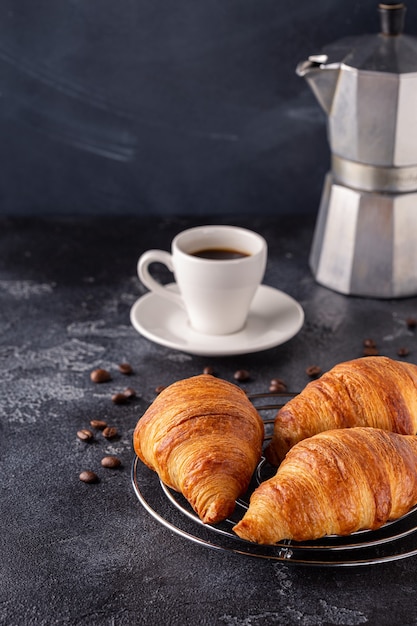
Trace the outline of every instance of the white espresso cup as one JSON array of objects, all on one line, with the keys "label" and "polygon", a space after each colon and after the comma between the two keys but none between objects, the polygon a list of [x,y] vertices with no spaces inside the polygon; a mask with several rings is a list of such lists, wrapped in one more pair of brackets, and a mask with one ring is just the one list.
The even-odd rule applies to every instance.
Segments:
[{"label": "white espresso cup", "polygon": [[[140,256],[138,263],[138,275],[143,284],[154,293],[175,303],[185,309],[191,326],[196,331],[204,334],[219,335],[230,334],[239,331],[244,327],[253,298],[264,276],[267,258],[267,245],[265,239],[255,232],[239,227],[220,225],[209,225],[189,229],[181,232],[172,240],[171,253],[163,250],[151,249]],[[167,288],[155,280],[148,269],[151,263],[163,263],[174,275],[179,293]]]}]

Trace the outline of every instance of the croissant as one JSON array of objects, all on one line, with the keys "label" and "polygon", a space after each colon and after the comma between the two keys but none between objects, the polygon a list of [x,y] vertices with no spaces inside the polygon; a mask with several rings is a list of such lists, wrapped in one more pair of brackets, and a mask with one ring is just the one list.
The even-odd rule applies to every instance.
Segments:
[{"label": "croissant", "polygon": [[243,391],[235,385],[210,375],[200,375],[175,382],[160,393],[138,422],[133,435],[133,443],[136,454],[148,467],[157,472],[162,482],[184,495],[204,523],[215,523],[227,518],[234,509],[236,499],[246,491],[254,471],[261,457],[264,432],[263,421]]},{"label": "croissant", "polygon": [[297,444],[291,449],[273,477],[259,486],[252,494],[247,512],[234,529],[238,536],[244,539],[263,544],[273,544],[285,539],[300,541],[312,540],[331,534],[346,535],[361,529],[377,529],[388,521],[401,517],[417,503],[417,436],[402,435],[368,427],[354,427],[323,432]]},{"label": "croissant", "polygon": [[278,465],[290,448],[299,441],[323,431],[338,428],[361,426],[369,426],[403,434],[415,434],[417,430],[417,366],[383,357],[364,357],[338,364],[318,379],[309,383],[301,393],[287,403],[276,415],[272,439],[264,452],[270,464]]}]

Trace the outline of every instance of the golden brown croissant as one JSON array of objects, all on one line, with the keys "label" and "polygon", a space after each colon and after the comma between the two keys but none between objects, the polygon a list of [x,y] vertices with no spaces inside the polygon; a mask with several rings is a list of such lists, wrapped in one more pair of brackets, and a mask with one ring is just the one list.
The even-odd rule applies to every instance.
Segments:
[{"label": "golden brown croissant", "polygon": [[287,403],[278,413],[275,419],[273,437],[265,452],[269,462],[277,466],[290,448],[299,441],[325,430],[359,426],[369,426],[403,434],[417,434],[417,366],[378,356],[361,358],[338,364],[318,379],[309,383],[301,393]]},{"label": "golden brown croissant", "polygon": [[134,449],[139,458],[159,475],[163,482],[184,495],[204,523],[214,523],[224,519],[232,513],[237,498],[246,491],[253,473],[261,456],[264,433],[264,425],[258,413],[242,390],[235,385],[209,375],[200,375],[175,382],[161,392],[139,421],[134,432]]},{"label": "golden brown croissant", "polygon": [[377,529],[387,521],[399,518],[417,503],[417,437],[393,433],[379,429],[358,427],[324,432],[296,444],[288,453],[274,477],[263,483],[252,494],[248,510],[242,519],[234,528],[239,537],[262,544],[272,544],[288,538],[301,541],[319,538],[329,534],[346,535],[361,529]]}]

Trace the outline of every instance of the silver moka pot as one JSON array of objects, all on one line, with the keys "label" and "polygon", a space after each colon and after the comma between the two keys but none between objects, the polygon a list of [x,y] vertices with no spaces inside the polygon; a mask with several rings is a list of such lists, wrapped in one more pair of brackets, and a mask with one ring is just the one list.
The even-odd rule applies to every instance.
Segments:
[{"label": "silver moka pot", "polygon": [[321,54],[312,56],[297,66],[297,74],[306,79],[328,117],[328,138],[331,150],[331,170],[326,177],[310,255],[310,265],[317,282],[340,293],[381,298],[395,298],[417,294],[417,39],[403,34],[405,7],[403,3],[379,4],[382,31],[378,34],[343,39],[323,49]]}]

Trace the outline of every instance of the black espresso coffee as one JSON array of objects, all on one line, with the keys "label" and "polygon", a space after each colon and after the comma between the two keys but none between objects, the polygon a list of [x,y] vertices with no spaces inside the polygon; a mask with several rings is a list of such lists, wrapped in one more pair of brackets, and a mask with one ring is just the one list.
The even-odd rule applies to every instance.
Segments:
[{"label": "black espresso coffee", "polygon": [[229,260],[238,259],[250,256],[248,253],[233,249],[221,248],[206,248],[191,253],[192,256],[194,256],[205,259],[216,260]]}]

